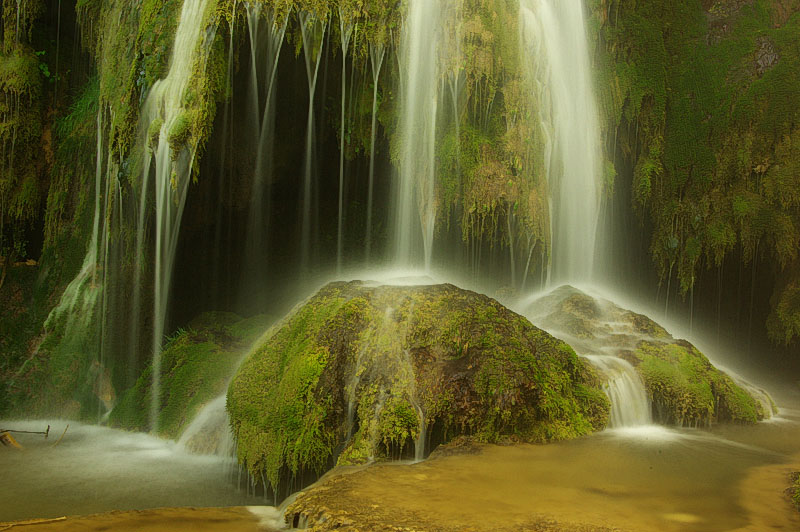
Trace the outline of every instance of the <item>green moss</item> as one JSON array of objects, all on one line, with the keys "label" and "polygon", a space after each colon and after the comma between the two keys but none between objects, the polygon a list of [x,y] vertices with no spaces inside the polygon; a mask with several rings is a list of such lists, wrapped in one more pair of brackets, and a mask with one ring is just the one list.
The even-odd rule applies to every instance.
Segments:
[{"label": "green moss", "polygon": [[719,267],[730,258],[747,263],[762,259],[776,262],[783,268],[772,275],[778,283],[768,326],[772,337],[785,343],[796,337],[792,311],[778,308],[784,290],[790,286],[798,258],[800,211],[795,177],[800,169],[798,108],[794,102],[800,91],[800,54],[796,37],[800,29],[800,5],[787,6],[766,0],[747,2],[637,2],[633,0],[595,0],[592,4],[593,26],[598,44],[599,79],[597,85],[605,117],[605,137],[614,139],[612,155],[622,154],[617,163],[634,168],[632,190],[635,207],[653,224],[650,249],[661,279],[677,278],[683,295],[692,287],[704,267]]},{"label": "green moss", "polygon": [[[201,315],[171,337],[164,346],[161,355],[161,409],[158,416],[158,432],[161,436],[176,439],[203,406],[223,393],[248,346],[266,327],[268,317],[258,316],[244,320],[231,313],[210,312]],[[152,367],[148,366],[131,389],[123,394],[109,417],[109,423],[113,426],[131,430],[147,431],[150,427],[150,410],[152,375]]]},{"label": "green moss", "polygon": [[171,125],[168,134],[168,139],[174,158],[190,138],[192,121],[188,113],[181,113]]},{"label": "green moss", "polygon": [[260,478],[263,473],[275,490],[285,470],[297,475],[301,468],[320,471],[324,467],[333,451],[334,436],[330,427],[326,422],[331,402],[327,397],[315,398],[314,392],[320,377],[329,360],[329,353],[326,347],[315,345],[315,337],[346,303],[330,291],[327,299],[318,298],[303,307],[291,320],[272,335],[269,340],[254,352],[241,367],[228,392],[228,409],[232,416],[232,425],[237,442],[237,451],[240,462],[245,464],[254,478]]},{"label": "green moss", "polygon": [[759,403],[728,376],[718,370],[695,348],[686,342],[663,343],[641,342],[635,354],[639,361],[637,368],[653,401],[656,411],[663,422],[686,426],[705,426],[714,422],[754,423],[772,413],[763,412]]},{"label": "green moss", "polygon": [[643,344],[637,354],[642,362],[638,367],[646,386],[648,393],[653,399],[656,410],[660,413],[663,421],[667,423],[688,426],[707,425],[714,412],[714,398],[710,385],[700,373],[696,359],[678,346],[657,347],[651,344]]},{"label": "green moss", "polygon": [[794,472],[791,476],[791,482],[789,490],[790,495],[793,503],[796,509],[800,511],[800,472]]},{"label": "green moss", "polygon": [[448,440],[460,434],[471,434],[486,442],[511,438],[523,441],[546,441],[573,437],[605,427],[609,406],[596,377],[569,348],[489,298],[448,285],[428,287],[369,287],[356,283],[331,283],[290,315],[243,364],[228,392],[228,406],[238,445],[239,459],[256,479],[264,477],[275,491],[290,478],[304,478],[304,472],[320,472],[338,459],[339,464],[362,463],[370,459],[407,456],[423,425]]}]

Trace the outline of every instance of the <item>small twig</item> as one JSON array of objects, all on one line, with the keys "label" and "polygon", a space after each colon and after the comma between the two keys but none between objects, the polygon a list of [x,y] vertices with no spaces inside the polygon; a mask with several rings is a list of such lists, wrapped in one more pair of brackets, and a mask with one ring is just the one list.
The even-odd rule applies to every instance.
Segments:
[{"label": "small twig", "polygon": [[0,429],[0,432],[23,433],[28,434],[40,434],[45,435],[46,438],[49,433],[50,427],[48,424],[48,427],[46,431],[26,431],[20,430],[4,429]]},{"label": "small twig", "polygon": [[21,521],[12,522],[8,523],[0,523],[0,531],[9,529],[16,526],[22,526],[29,525],[42,524],[61,521],[65,521],[67,519],[66,515],[61,517],[53,518],[33,519]]},{"label": "small twig", "polygon": [[68,428],[69,428],[69,424],[67,424],[62,434],[58,439],[53,446],[54,447],[58,445],[61,441],[66,433]]}]

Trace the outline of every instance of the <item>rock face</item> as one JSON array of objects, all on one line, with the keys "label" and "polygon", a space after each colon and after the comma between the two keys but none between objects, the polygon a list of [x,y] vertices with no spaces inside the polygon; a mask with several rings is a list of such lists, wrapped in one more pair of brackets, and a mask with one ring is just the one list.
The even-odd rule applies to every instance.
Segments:
[{"label": "rock face", "polygon": [[241,367],[228,391],[228,408],[240,458],[253,476],[276,490],[289,479],[299,479],[309,472],[319,473],[335,464],[361,463],[380,458],[422,457],[436,445],[462,435],[472,435],[481,441],[494,442],[504,440],[538,442],[571,438],[605,427],[609,405],[594,371],[566,345],[490,298],[449,285],[402,287],[350,283],[330,283],[275,327]]},{"label": "rock face", "polygon": [[583,355],[617,356],[630,362],[641,376],[653,407],[653,416],[656,421],[666,424],[688,426],[703,426],[716,422],[754,423],[772,415],[775,406],[765,392],[741,380],[736,380],[713,366],[706,356],[688,341],[673,338],[664,328],[646,316],[619,307],[608,301],[594,298],[572,287],[564,286],[533,302],[533,321],[565,340]]}]

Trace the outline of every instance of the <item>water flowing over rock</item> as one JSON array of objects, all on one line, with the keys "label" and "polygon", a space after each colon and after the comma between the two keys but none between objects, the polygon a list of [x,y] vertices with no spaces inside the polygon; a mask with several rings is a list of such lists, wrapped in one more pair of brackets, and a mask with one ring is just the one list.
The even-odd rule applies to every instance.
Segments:
[{"label": "water flowing over rock", "polygon": [[361,463],[384,458],[422,458],[437,445],[463,434],[488,442],[507,440],[534,442],[571,438],[605,427],[609,406],[593,370],[566,345],[490,298],[449,285],[397,286],[336,282],[326,286],[273,329],[240,368],[229,389],[228,404],[240,459],[252,476],[283,492],[286,480],[302,483],[335,464]]},{"label": "water flowing over rock", "polygon": [[[645,400],[652,405],[653,419],[661,423],[684,426],[704,426],[718,422],[751,423],[770,417],[774,411],[774,405],[766,392],[752,385],[741,383],[740,379],[720,371],[693,345],[686,340],[676,339],[661,326],[646,316],[622,308],[609,301],[593,297],[570,286],[564,286],[524,304],[532,321],[566,341],[580,354],[585,356],[600,369],[607,379],[606,389],[613,400],[620,399],[626,404],[612,405],[612,420],[622,425],[639,424],[648,421],[634,413],[643,409]],[[643,383],[646,397],[639,391],[630,390],[635,384],[628,375],[621,381],[618,371],[622,365],[632,365]]]}]

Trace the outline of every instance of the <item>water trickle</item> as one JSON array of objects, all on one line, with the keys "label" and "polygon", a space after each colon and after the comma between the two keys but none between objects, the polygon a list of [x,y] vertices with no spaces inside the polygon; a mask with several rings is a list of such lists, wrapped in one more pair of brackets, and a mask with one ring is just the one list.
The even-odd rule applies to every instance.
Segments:
[{"label": "water trickle", "polygon": [[337,274],[341,273],[343,257],[343,231],[344,203],[344,164],[345,154],[344,150],[346,114],[345,110],[346,90],[346,70],[348,49],[354,28],[353,20],[347,20],[341,6],[338,12],[339,16],[342,59],[341,88],[341,108],[339,168],[338,211],[337,242]]},{"label": "water trickle", "polygon": [[[160,407],[161,344],[164,330],[168,298],[181,217],[183,212],[195,150],[195,146],[172,145],[170,138],[177,128],[188,129],[189,125],[183,104],[183,98],[191,77],[197,50],[200,46],[204,31],[203,22],[208,0],[184,0],[175,38],[171,63],[166,77],[154,83],[142,108],[141,119],[142,130],[148,132],[144,137],[142,150],[146,155],[149,151],[152,139],[149,133],[157,127],[158,139],[153,154],[156,199],[155,288],[153,328],[153,380],[150,417],[152,430],[157,430],[157,417]],[[151,164],[149,159],[144,165],[142,192],[144,197],[147,188],[145,184],[149,177]]]},{"label": "water trickle", "polygon": [[301,242],[301,267],[306,272],[310,263],[312,214],[312,194],[314,119],[314,100],[324,45],[324,39],[327,26],[326,21],[317,19],[314,15],[302,11],[299,15],[309,93],[309,105],[308,112],[302,201]]},{"label": "water trickle", "polygon": [[652,416],[650,403],[641,379],[631,364],[621,358],[610,356],[587,355],[586,358],[603,373],[606,379],[604,386],[604,390],[611,402],[611,410],[608,427],[615,428],[647,425],[652,424]]},{"label": "water trickle", "polygon": [[[255,114],[261,118],[257,134],[256,157],[249,212],[245,258],[246,277],[249,281],[244,289],[246,294],[252,294],[254,287],[262,287],[266,281],[263,257],[268,256],[269,225],[271,206],[269,188],[272,184],[276,110],[275,90],[278,65],[289,17],[284,17],[282,22],[278,23],[274,11],[262,8],[262,4],[247,4],[248,25],[250,29],[251,47],[253,59],[251,77],[257,83],[251,90],[258,96],[263,92],[257,84],[258,80],[263,78],[264,89],[263,106],[258,99],[255,103]],[[262,30],[259,22],[263,17],[266,21],[266,28]],[[263,66],[263,76],[259,75]],[[257,63],[256,58],[264,59]]]},{"label": "water trickle", "polygon": [[365,256],[368,263],[371,255],[372,237],[372,221],[374,186],[375,152],[377,107],[378,83],[385,54],[385,47],[383,43],[374,44],[370,42],[369,51],[373,82],[372,115],[371,128],[370,156],[368,189],[367,212],[365,246]]},{"label": "water trickle", "polygon": [[178,441],[180,447],[194,454],[213,455],[226,458],[232,457],[235,444],[230,430],[229,419],[226,408],[226,396],[222,395],[209,403],[198,412],[194,419],[184,431]]},{"label": "water trickle", "polygon": [[595,260],[595,241],[599,208],[601,173],[601,153],[599,119],[593,95],[586,27],[582,2],[578,0],[520,0],[520,24],[522,51],[528,58],[528,68],[532,86],[533,108],[539,108],[543,131],[553,136],[546,139],[546,161],[552,204],[552,256],[549,277],[550,284],[584,281],[591,279]]},{"label": "water trickle", "polygon": [[425,415],[422,409],[417,405],[417,412],[420,422],[418,435],[415,441],[415,461],[421,461],[425,459],[427,426]]}]

